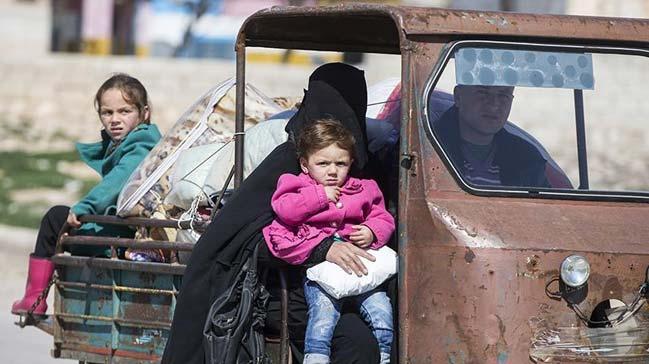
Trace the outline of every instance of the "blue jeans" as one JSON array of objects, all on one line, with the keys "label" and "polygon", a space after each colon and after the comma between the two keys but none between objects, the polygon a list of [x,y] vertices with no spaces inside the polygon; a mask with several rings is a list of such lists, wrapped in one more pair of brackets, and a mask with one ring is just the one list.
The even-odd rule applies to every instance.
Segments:
[{"label": "blue jeans", "polygon": [[[304,293],[308,308],[308,320],[305,337],[305,363],[328,363],[331,352],[331,342],[335,327],[339,319],[342,300],[337,300],[329,295],[316,283],[307,279],[304,284]],[[360,305],[359,312],[364,321],[367,322],[378,342],[381,355],[381,363],[388,363],[393,339],[393,320],[391,303],[385,292],[376,289],[369,292],[356,296],[345,298],[353,300]]]}]

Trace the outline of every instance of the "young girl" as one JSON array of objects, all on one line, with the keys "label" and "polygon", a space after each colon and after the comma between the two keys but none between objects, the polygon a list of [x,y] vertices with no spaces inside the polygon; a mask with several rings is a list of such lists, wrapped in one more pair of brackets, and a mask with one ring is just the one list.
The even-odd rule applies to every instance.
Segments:
[{"label": "young girl", "polygon": [[[54,264],[49,260],[54,254],[58,234],[66,222],[71,226],[78,229],[77,234],[84,235],[105,235],[127,237],[132,231],[107,227],[92,223],[81,224],[78,217],[88,214],[113,214],[117,198],[128,177],[160,139],[160,134],[156,126],[150,124],[150,110],[147,92],[142,84],[136,79],[125,74],[115,74],[102,84],[96,94],[94,103],[103,129],[101,133],[102,141],[90,144],[76,144],[81,160],[102,175],[102,181],[74,206],[56,206],[51,208],[42,219],[35,246],[34,252],[30,255],[26,288],[23,298],[12,304],[12,314],[25,315],[46,287],[54,271]],[[43,299],[32,312],[36,315],[44,315],[47,309],[47,303]],[[84,251],[94,255],[95,252]]]},{"label": "young girl", "polygon": [[[301,175],[284,174],[279,178],[277,188],[272,197],[271,204],[277,218],[262,231],[270,251],[277,257],[295,265],[303,264],[318,245],[329,237],[336,241],[348,241],[363,249],[378,249],[386,244],[395,228],[394,219],[385,208],[382,194],[375,181],[354,178],[348,176],[353,160],[355,142],[351,133],[336,120],[317,120],[305,128],[297,140],[297,148],[302,171]],[[331,338],[340,315],[341,303],[329,295],[316,283],[307,279],[304,285],[304,292],[308,307],[308,320],[305,339],[304,363],[329,363]],[[361,316],[369,325],[378,341],[381,355],[381,363],[389,363],[393,334],[391,303],[385,292],[376,289],[352,298],[359,303]]]}]

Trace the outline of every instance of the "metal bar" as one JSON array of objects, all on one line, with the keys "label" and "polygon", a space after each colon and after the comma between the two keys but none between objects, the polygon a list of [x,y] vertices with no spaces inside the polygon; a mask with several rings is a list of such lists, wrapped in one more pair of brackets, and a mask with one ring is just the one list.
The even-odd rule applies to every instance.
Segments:
[{"label": "metal bar", "polygon": [[183,275],[186,268],[186,265],[179,264],[175,265],[163,263],[141,262],[137,262],[121,260],[116,260],[101,258],[82,257],[62,255],[56,255],[52,257],[52,261],[57,265],[80,267],[88,266],[97,268],[116,269],[143,272],[178,275]]},{"label": "metal bar", "polygon": [[72,359],[76,359],[82,362],[97,363],[126,364],[130,364],[159,363],[161,358],[156,355],[125,350],[113,350],[109,348],[101,348],[92,346],[85,342],[74,341],[65,344],[61,351],[60,358]]},{"label": "metal bar", "polygon": [[[172,295],[171,298],[171,304],[169,312],[170,317],[169,318],[170,322],[173,318],[173,314],[175,310],[177,303],[177,295]],[[173,287],[175,291],[178,291],[180,287],[182,282],[181,277],[177,276],[173,276],[172,281]]]},{"label": "metal bar", "polygon": [[[93,363],[101,363],[106,362],[106,357],[110,355],[110,349],[105,349],[106,353],[102,353],[100,354],[88,352],[83,350],[82,347],[86,347],[89,345],[86,343],[81,343],[75,342],[69,345],[68,346],[66,342],[66,347],[70,346],[70,349],[64,349],[59,351],[57,358],[78,360],[80,364],[88,362]],[[110,362],[112,364],[115,362]]]},{"label": "metal bar", "polygon": [[219,194],[212,211],[211,213],[210,220],[212,220],[218,211],[219,210],[218,206],[222,201],[225,193],[234,175],[235,171],[236,163],[231,169],[222,189]]},{"label": "metal bar", "polygon": [[193,250],[194,244],[190,243],[174,242],[158,240],[141,240],[121,238],[89,236],[66,236],[61,239],[61,245],[78,245],[101,246],[134,247],[138,248],[161,249],[172,250],[189,251]]},{"label": "metal bar", "polygon": [[120,329],[117,325],[116,320],[119,316],[121,301],[119,294],[112,288],[118,285],[118,281],[121,281],[121,270],[117,270],[113,271],[112,278],[112,285],[111,289],[112,297],[112,306],[111,329],[111,348],[113,352],[119,348]]},{"label": "metal bar", "polygon": [[579,189],[583,189],[585,190],[589,189],[588,167],[587,160],[587,152],[585,128],[584,108],[583,99],[583,91],[579,89],[574,89],[574,95],[576,126],[577,146],[579,169]]},{"label": "metal bar", "polygon": [[[397,310],[399,319],[398,336],[398,363],[408,363],[408,320],[409,316],[408,307],[408,287],[406,279],[407,272],[406,265],[408,258],[408,225],[406,215],[409,196],[408,190],[410,184],[409,171],[399,166],[398,216],[400,217],[395,235],[398,239],[399,272],[398,281]],[[414,101],[412,97],[413,81],[411,77],[411,69],[413,61],[412,52],[404,51],[401,58],[401,87],[402,92],[400,118],[400,138],[399,155],[409,152],[410,147],[409,143],[411,138],[410,132],[411,124],[415,120],[410,120],[409,116],[414,111],[412,105]]]},{"label": "metal bar", "polygon": [[243,167],[244,145],[244,128],[245,106],[245,46],[242,44],[237,44],[236,49],[236,100],[235,123],[235,175],[234,186],[236,190],[243,180]]},{"label": "metal bar", "polygon": [[94,289],[103,290],[114,290],[118,292],[139,293],[149,294],[170,295],[177,295],[179,292],[175,290],[149,289],[145,288],[141,288],[129,287],[117,285],[113,286],[109,285],[90,284],[75,282],[60,281],[56,282],[57,286],[66,287],[90,288]]},{"label": "metal bar", "polygon": [[[64,332],[59,321],[56,316],[52,315],[53,321],[53,327],[54,331],[53,336],[55,347],[52,354],[58,354],[58,345],[64,341]],[[61,290],[61,288],[54,284],[54,303],[53,312],[61,312],[64,308],[63,301],[64,299]],[[59,267],[56,267],[56,274],[60,277],[58,278],[64,277],[64,270],[59,269]]]},{"label": "metal bar", "polygon": [[55,254],[58,254],[63,253],[63,248],[61,244],[60,245],[61,239],[61,238],[65,236],[71,230],[71,226],[66,222],[61,229],[61,230],[58,235],[57,239],[57,243],[55,247]]},{"label": "metal bar", "polygon": [[[649,24],[645,20],[598,17],[557,16],[546,14],[527,14],[474,10],[454,10],[435,8],[398,7],[372,4],[350,4],[345,6],[317,7],[273,7],[256,13],[248,19],[239,32],[246,32],[248,46],[254,45],[258,38],[277,41],[296,37],[279,37],[280,33],[271,39],[267,36],[272,26],[279,27],[278,21],[271,22],[267,20],[280,20],[283,27],[298,34],[303,43],[309,40],[332,43],[336,41],[345,44],[354,34],[329,33],[326,37],[321,28],[309,29],[307,24],[299,18],[329,18],[332,26],[336,26],[340,18],[347,17],[362,19],[364,15],[379,20],[383,17],[393,19],[394,25],[401,34],[451,34],[512,36],[531,37],[558,37],[568,35],[573,39],[584,39],[647,42],[649,37],[647,30]],[[378,27],[373,33],[383,33],[383,29]],[[355,43],[364,44],[363,39],[359,39]],[[357,29],[349,28],[349,33]],[[583,27],[584,22],[589,27]],[[338,48],[334,50],[346,50]]]},{"label": "metal bar", "polygon": [[35,326],[39,329],[47,333],[52,336],[54,336],[54,326],[53,321],[51,317],[47,317],[49,318],[45,320],[40,320],[35,323]]},{"label": "metal bar", "polygon": [[171,250],[170,255],[170,263],[173,264],[179,264],[178,251],[176,250]]},{"label": "metal bar", "polygon": [[105,316],[100,316],[77,314],[72,314],[60,312],[55,312],[54,315],[59,319],[64,319],[80,320],[85,321],[90,320],[106,322],[113,322],[119,325],[124,326],[134,327],[141,328],[171,328],[171,322],[149,321],[136,320],[116,318]]},{"label": "metal bar", "polygon": [[387,54],[400,54],[400,52],[398,44],[391,45],[365,44],[361,45],[350,43],[343,44],[332,42],[306,41],[283,40],[267,39],[256,39],[246,39],[246,45],[250,47],[290,49],[302,50],[321,51],[356,52]]},{"label": "metal bar", "polygon": [[[123,218],[109,215],[84,215],[79,217],[80,222],[94,222],[102,224],[120,225],[149,227],[190,229],[190,222],[185,220],[181,221],[172,219],[156,219],[136,217]],[[196,222],[192,223],[194,230],[201,231],[209,224],[202,222]]]},{"label": "metal bar", "polygon": [[167,322],[157,321],[143,321],[139,320],[121,319],[121,318],[114,321],[122,326],[134,327],[141,328],[159,328],[163,329],[167,328],[171,328],[172,323],[171,321]]},{"label": "metal bar", "polygon": [[281,315],[280,338],[280,364],[289,364],[289,344],[288,321],[288,292],[286,278],[286,273],[284,269],[280,268],[279,271],[280,284],[281,296]]},{"label": "metal bar", "polygon": [[53,317],[50,315],[43,318],[37,318],[30,315],[20,315],[17,321],[13,323],[21,328],[28,326],[33,326],[43,331],[52,336],[54,336],[54,330]]}]

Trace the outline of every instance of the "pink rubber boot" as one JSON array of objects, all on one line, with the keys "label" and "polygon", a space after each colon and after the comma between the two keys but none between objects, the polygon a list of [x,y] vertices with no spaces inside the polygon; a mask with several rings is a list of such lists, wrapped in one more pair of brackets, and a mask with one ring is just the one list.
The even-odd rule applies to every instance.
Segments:
[{"label": "pink rubber boot", "polygon": [[[49,259],[32,256],[30,254],[28,273],[25,293],[22,299],[14,302],[12,306],[12,313],[18,315],[22,315],[27,313],[37,298],[47,286],[52,276],[54,269],[54,265]],[[44,315],[47,310],[47,304],[44,298],[35,309],[33,314],[38,315]]]}]

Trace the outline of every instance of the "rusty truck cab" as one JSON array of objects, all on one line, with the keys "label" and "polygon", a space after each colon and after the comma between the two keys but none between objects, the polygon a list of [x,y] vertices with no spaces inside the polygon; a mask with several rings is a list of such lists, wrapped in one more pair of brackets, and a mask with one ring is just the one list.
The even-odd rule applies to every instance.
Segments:
[{"label": "rusty truck cab", "polygon": [[[647,163],[643,137],[646,102],[641,97],[649,59],[649,20],[542,15],[363,5],[316,8],[273,8],[253,14],[241,28],[237,42],[237,85],[244,85],[246,47],[401,54],[401,73],[398,229],[400,263],[398,301],[398,350],[400,363],[522,363],[534,360],[549,361],[647,360],[644,300],[649,237],[649,183],[641,177]],[[509,121],[544,157],[548,180],[542,184],[486,184],[467,178],[463,165],[452,157],[453,141],[444,139],[434,125],[452,105],[455,85],[508,86],[516,89]],[[243,87],[238,87],[238,132],[243,132]],[[242,166],[243,134],[238,134],[237,165]],[[440,94],[447,105],[440,111],[435,101]],[[237,182],[242,180],[241,168],[236,172]]]}]

